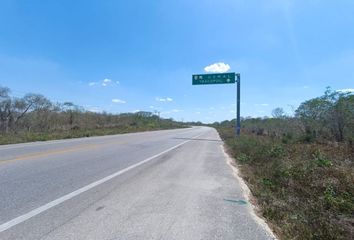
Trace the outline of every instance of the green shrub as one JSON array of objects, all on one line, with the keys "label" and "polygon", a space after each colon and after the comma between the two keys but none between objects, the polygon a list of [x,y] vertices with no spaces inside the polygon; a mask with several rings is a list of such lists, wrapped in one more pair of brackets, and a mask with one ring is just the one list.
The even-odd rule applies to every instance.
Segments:
[{"label": "green shrub", "polygon": [[314,155],[312,155],[315,162],[317,166],[322,167],[329,167],[333,165],[331,160],[327,159],[321,151],[317,149],[313,154]]},{"label": "green shrub", "polygon": [[293,133],[287,133],[283,134],[283,136],[281,140],[283,144],[288,144],[293,143],[294,137],[293,138]]},{"label": "green shrub", "polygon": [[236,160],[240,163],[244,163],[242,164],[250,162],[251,159],[249,155],[248,157],[248,155],[244,153],[240,153],[236,158]]},{"label": "green shrub", "polygon": [[268,187],[270,187],[274,186],[274,183],[271,179],[265,178],[262,179],[262,184]]},{"label": "green shrub", "polygon": [[272,146],[269,150],[268,153],[270,157],[276,158],[279,157],[284,156],[285,152],[284,148],[280,145],[274,145],[276,146]]}]

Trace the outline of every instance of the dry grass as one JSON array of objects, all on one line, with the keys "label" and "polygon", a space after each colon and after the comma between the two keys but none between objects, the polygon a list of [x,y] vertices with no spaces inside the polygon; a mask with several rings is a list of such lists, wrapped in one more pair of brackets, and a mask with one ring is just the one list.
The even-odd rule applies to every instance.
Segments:
[{"label": "dry grass", "polygon": [[315,143],[307,144],[295,140],[286,141],[265,136],[259,136],[246,132],[239,138],[234,138],[234,128],[218,127],[219,133],[230,149],[236,161],[240,166],[241,171],[260,207],[262,215],[271,222],[275,232],[283,239],[354,239],[354,151],[352,146],[346,144],[330,143]]},{"label": "dry grass", "polygon": [[52,131],[40,132],[24,132],[1,134],[0,137],[0,144],[9,144],[29,142],[40,141],[44,141],[62,139],[78,138],[83,137],[100,136],[117,134],[137,132],[168,129],[182,128],[187,126],[182,124],[176,123],[169,123],[171,124],[159,125],[143,124],[135,126],[124,126],[110,127],[106,127],[87,129],[56,130]]}]

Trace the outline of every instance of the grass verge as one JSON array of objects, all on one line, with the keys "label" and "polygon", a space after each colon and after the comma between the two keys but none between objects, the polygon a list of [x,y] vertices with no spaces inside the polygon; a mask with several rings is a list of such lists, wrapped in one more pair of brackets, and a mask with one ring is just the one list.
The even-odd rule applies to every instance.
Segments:
[{"label": "grass verge", "polygon": [[99,136],[119,134],[128,133],[148,131],[169,129],[184,128],[188,126],[180,124],[172,124],[174,125],[158,127],[160,126],[148,126],[150,125],[142,126],[133,126],[115,127],[111,127],[91,129],[78,129],[64,130],[60,131],[58,130],[54,131],[38,132],[25,132],[2,134],[0,136],[0,145],[7,144],[21,143],[39,141],[43,141],[65,139],[85,137]]},{"label": "grass verge", "polygon": [[244,133],[239,138],[235,138],[233,127],[218,127],[217,130],[235,159],[243,177],[247,183],[260,208],[262,215],[271,225],[276,234],[282,239],[354,239],[354,153],[352,148],[344,144],[325,144],[313,143],[309,144],[293,141],[284,141],[265,136],[258,136],[251,133]]}]

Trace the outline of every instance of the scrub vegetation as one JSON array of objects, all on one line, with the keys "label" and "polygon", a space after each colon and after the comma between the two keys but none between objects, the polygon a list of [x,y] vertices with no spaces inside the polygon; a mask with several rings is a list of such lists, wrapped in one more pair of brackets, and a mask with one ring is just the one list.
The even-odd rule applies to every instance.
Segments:
[{"label": "scrub vegetation", "polygon": [[161,118],[157,115],[150,112],[144,112],[116,114],[90,112],[70,102],[60,103],[54,103],[42,95],[38,94],[28,94],[21,98],[12,97],[10,89],[0,86],[0,144],[5,144],[25,142],[82,137],[105,135],[142,131],[166,129],[186,127],[184,124],[168,119]]},{"label": "scrub vegetation", "polygon": [[273,110],[273,118],[253,118],[243,119],[241,136],[237,138],[234,135],[234,121],[226,121],[213,124],[228,147],[259,206],[261,213],[268,221],[281,239],[354,239],[354,95],[335,92],[328,89],[323,96],[309,100],[301,104],[292,117],[286,116],[281,108]]}]

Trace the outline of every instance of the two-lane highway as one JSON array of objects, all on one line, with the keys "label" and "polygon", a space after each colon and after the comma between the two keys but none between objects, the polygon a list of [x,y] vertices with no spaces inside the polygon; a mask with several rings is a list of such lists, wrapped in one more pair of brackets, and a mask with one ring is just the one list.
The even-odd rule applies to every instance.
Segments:
[{"label": "two-lane highway", "polygon": [[203,127],[196,127],[187,129],[169,130],[98,137],[9,145],[0,146],[0,239],[223,239],[272,239],[272,235],[260,225],[252,214],[248,204],[242,204],[244,199],[242,190],[227,163],[221,147],[223,143],[214,129]]}]

